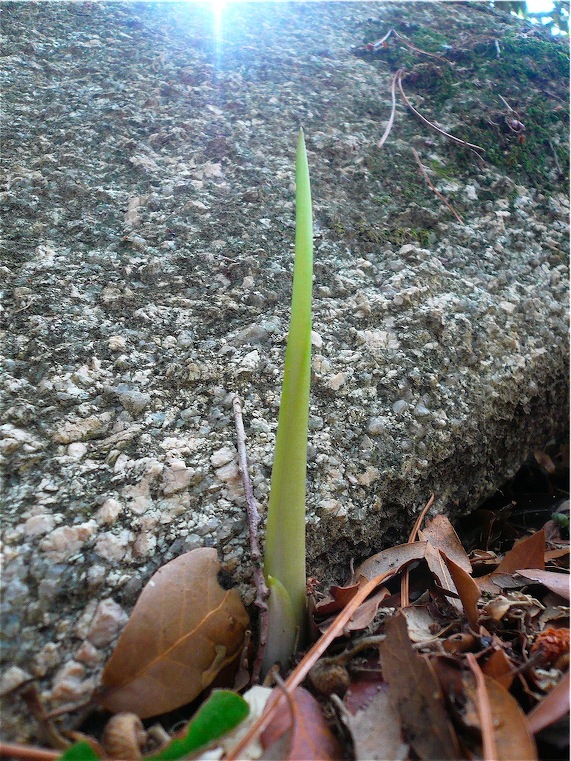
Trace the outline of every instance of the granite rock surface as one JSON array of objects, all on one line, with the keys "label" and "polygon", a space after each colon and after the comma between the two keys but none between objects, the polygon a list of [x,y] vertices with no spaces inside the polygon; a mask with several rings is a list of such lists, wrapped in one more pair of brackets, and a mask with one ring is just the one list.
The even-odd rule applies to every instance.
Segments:
[{"label": "granite rock surface", "polygon": [[[531,449],[565,433],[567,424],[568,135],[566,48],[518,19],[469,3],[256,3],[229,5],[218,22],[207,6],[187,3],[10,3],[2,5],[5,132],[2,158],[6,179],[1,198],[5,227],[1,257],[3,308],[0,450],[3,460],[2,514],[4,666],[2,692],[34,676],[49,707],[87,698],[142,586],[161,564],[194,547],[214,546],[248,604],[253,602],[242,489],[237,463],[231,398],[243,399],[251,477],[263,513],[267,499],[288,320],[294,233],[294,163],[297,130],[304,126],[312,179],[315,225],[314,325],[308,485],[308,572],[322,581],[342,581],[350,564],[406,537],[421,506],[435,493],[435,510],[455,515],[474,508],[516,470]],[[436,131],[409,110],[397,88],[395,126],[382,148],[377,146],[390,118],[393,73],[404,66],[403,87],[414,108],[445,131],[486,149],[473,151]],[[10,700],[3,733],[21,741],[34,733]],[[393,37],[372,52],[365,46],[393,28],[418,50]],[[462,221],[435,194],[416,164],[414,147],[428,177]]]}]

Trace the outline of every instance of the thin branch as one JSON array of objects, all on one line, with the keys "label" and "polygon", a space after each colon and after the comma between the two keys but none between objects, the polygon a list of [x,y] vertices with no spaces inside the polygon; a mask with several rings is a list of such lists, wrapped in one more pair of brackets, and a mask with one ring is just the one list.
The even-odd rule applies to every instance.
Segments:
[{"label": "thin branch", "polygon": [[[428,511],[434,502],[435,498],[435,494],[432,494],[427,503],[418,516],[408,538],[408,543],[412,543],[416,541],[419,533],[422,522]],[[404,570],[401,579],[401,607],[403,608],[409,606],[409,579],[410,575],[409,568],[408,565]]]},{"label": "thin branch", "polygon": [[552,140],[548,140],[548,143],[552,152],[554,159],[555,164],[559,174],[563,174],[563,172],[561,166],[559,162],[558,156],[554,147],[551,141]]},{"label": "thin branch", "polygon": [[502,95],[498,94],[498,96],[502,101],[508,110],[512,112],[517,115],[517,112],[510,106]]},{"label": "thin branch", "polygon": [[12,759],[22,761],[56,761],[61,755],[61,751],[53,751],[26,745],[7,743],[0,743],[0,758]]},{"label": "thin branch", "polygon": [[391,113],[386,127],[383,135],[379,141],[378,148],[381,148],[384,143],[388,137],[393,125],[396,109],[396,87],[397,79],[402,71],[400,68],[395,74],[393,78],[391,89],[391,96],[392,102]]},{"label": "thin branch", "polygon": [[462,219],[452,206],[447,200],[436,188],[429,178],[427,173],[421,162],[418,154],[416,150],[412,148],[413,153],[421,172],[429,186],[433,191],[453,214],[460,223],[464,224]]},{"label": "thin branch", "polygon": [[494,761],[498,759],[498,755],[494,733],[494,723],[488,693],[485,684],[484,676],[473,653],[467,653],[466,658],[471,670],[475,678],[476,684],[477,707],[480,718],[484,761]]},{"label": "thin branch", "polygon": [[408,538],[408,543],[411,543],[417,540],[421,525],[428,511],[433,504],[435,500],[435,495],[433,493],[417,518]]},{"label": "thin branch", "polygon": [[367,51],[375,51],[382,47],[385,47],[385,42],[392,34],[406,46],[413,51],[421,54],[450,64],[450,61],[440,56],[428,52],[414,46],[404,37],[391,28],[382,38],[366,44]]},{"label": "thin branch", "polygon": [[247,514],[250,548],[256,594],[255,604],[260,610],[259,633],[259,642],[257,654],[253,665],[251,682],[256,684],[259,680],[262,659],[267,641],[268,628],[269,622],[267,600],[269,596],[269,591],[264,578],[262,563],[262,555],[259,544],[258,529],[261,519],[258,511],[249,476],[246,448],[246,440],[243,422],[241,404],[239,397],[235,396],[232,401],[237,438],[237,444],[239,468],[244,487],[247,509]]},{"label": "thin branch", "polygon": [[[485,152],[485,149],[479,146],[467,142],[448,133],[431,122],[427,119],[414,108],[406,95],[402,86],[402,73],[397,79],[400,91],[406,104],[413,113],[426,124],[441,134],[459,144],[474,150]],[[478,158],[482,157],[478,154]]]},{"label": "thin branch", "polygon": [[367,43],[366,46],[367,50],[372,51],[384,46],[385,41],[394,33],[394,29],[391,28],[388,33],[381,38],[373,42]]},{"label": "thin branch", "polygon": [[431,57],[444,62],[450,64],[450,61],[438,55],[430,53],[421,49],[416,47],[409,42],[404,37],[393,30],[391,30],[398,39],[410,49],[416,52],[426,56]]}]

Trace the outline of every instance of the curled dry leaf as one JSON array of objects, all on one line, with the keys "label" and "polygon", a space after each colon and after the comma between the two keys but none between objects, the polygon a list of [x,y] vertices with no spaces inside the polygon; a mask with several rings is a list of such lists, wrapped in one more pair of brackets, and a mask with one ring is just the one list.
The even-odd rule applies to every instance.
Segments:
[{"label": "curled dry leaf", "polygon": [[[512,587],[510,583],[511,575],[520,569],[538,569],[543,570],[545,566],[544,556],[545,552],[545,531],[541,530],[515,544],[513,548],[507,553],[496,570],[476,580],[481,592],[486,592],[492,594],[497,594],[499,588]],[[513,587],[521,586],[521,583],[514,582]]]},{"label": "curled dry leaf", "polygon": [[420,759],[448,759],[452,761],[461,757],[458,741],[446,712],[438,679],[427,660],[415,653],[408,636],[406,621],[401,613],[385,622],[386,639],[380,644],[380,655],[383,677],[389,685],[389,695],[398,712],[406,738]]},{"label": "curled dry leaf", "polygon": [[[357,631],[367,628],[374,619],[381,604],[390,594],[389,590],[385,587],[381,587],[376,593],[361,603],[343,629],[343,634],[347,635],[352,631]],[[320,632],[325,632],[335,620],[334,616],[318,623],[318,628]]]},{"label": "curled dry leaf", "polygon": [[120,759],[124,761],[137,761],[142,758],[142,748],[146,740],[146,732],[139,717],[132,713],[119,713],[112,717],[106,724],[102,739],[102,745],[109,759]]},{"label": "curled dry leaf", "polygon": [[291,711],[282,710],[277,713],[262,734],[262,744],[265,750],[274,745],[288,730],[292,732],[287,753],[284,761],[330,761],[343,758],[343,751],[326,722],[320,705],[310,693],[303,688],[297,687],[291,694]]},{"label": "curled dry leaf", "polygon": [[343,587],[335,585],[330,587],[330,595],[317,603],[315,609],[316,614],[320,616],[327,616],[342,610],[353,597],[356,593],[359,587],[358,583],[354,583]]},{"label": "curled dry leaf", "polygon": [[556,467],[551,457],[546,453],[537,449],[533,449],[533,456],[538,465],[542,467],[548,474],[553,475],[556,473]]},{"label": "curled dry leaf", "polygon": [[446,565],[449,573],[460,598],[464,612],[471,627],[476,629],[478,622],[478,613],[477,604],[480,597],[480,590],[477,584],[471,576],[466,571],[464,567],[457,564],[447,555],[441,551],[440,554]]},{"label": "curled dry leaf", "polygon": [[508,552],[496,570],[499,573],[514,573],[518,569],[544,569],[544,557],[546,540],[545,540],[545,531],[541,530],[515,544],[513,548]]},{"label": "curled dry leaf", "polygon": [[419,534],[419,538],[423,540],[427,540],[432,546],[439,550],[460,567],[467,573],[471,573],[471,565],[470,560],[458,536],[448,518],[443,515],[436,515],[425,527]]},{"label": "curled dry leaf", "polygon": [[400,609],[400,612],[405,616],[407,625],[409,640],[414,643],[429,642],[434,640],[439,634],[443,627],[438,623],[432,615],[428,606],[417,604]]},{"label": "curled dry leaf", "polygon": [[509,690],[512,684],[514,677],[514,670],[510,661],[503,649],[499,647],[490,656],[482,667],[482,670],[484,674],[494,679],[505,688]]},{"label": "curled dry leaf", "polygon": [[566,574],[536,569],[517,570],[518,574],[531,581],[543,584],[549,590],[568,600],[570,599],[569,576]]},{"label": "curled dry leaf", "polygon": [[[488,730],[493,732],[493,739],[497,755],[496,761],[535,761],[537,757],[537,750],[525,716],[518,703],[502,685],[492,678],[484,675],[484,682],[491,713],[493,718],[492,725]],[[466,674],[464,694],[468,702],[467,708],[472,705],[471,715],[477,717],[476,722],[481,725],[481,720],[477,708],[478,702],[474,680]]]},{"label": "curled dry leaf", "polygon": [[216,579],[219,567],[216,551],[211,548],[200,548],[185,554],[166,564],[153,576],[141,594],[115,649],[103,672],[102,678],[104,689],[98,699],[101,705],[112,712],[128,711],[145,718],[167,712],[191,701],[212,682],[218,673],[239,655],[249,620],[237,589],[223,590]]},{"label": "curled dry leaf", "polygon": [[[340,717],[351,734],[356,761],[384,761],[388,759],[395,761],[404,761],[408,756],[409,747],[401,739],[401,723],[396,707],[390,699],[388,687],[378,676],[376,681],[356,682],[353,686],[351,701],[355,709],[353,711],[346,702]],[[358,693],[364,696],[359,705],[354,705]]]},{"label": "curled dry leaf", "polygon": [[568,671],[559,682],[527,715],[527,722],[529,731],[535,734],[554,723],[568,714],[570,710],[570,676]]},{"label": "curled dry leaf", "polygon": [[412,561],[424,559],[427,546],[427,541],[420,541],[400,545],[386,549],[372,556],[365,561],[354,571],[351,581],[354,583],[361,583],[363,578],[368,580],[387,572],[397,572]]}]

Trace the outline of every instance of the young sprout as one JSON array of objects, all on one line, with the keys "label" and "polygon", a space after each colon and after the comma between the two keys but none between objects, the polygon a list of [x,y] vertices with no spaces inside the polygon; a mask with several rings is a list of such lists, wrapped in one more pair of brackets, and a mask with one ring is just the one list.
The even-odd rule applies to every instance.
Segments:
[{"label": "young sprout", "polygon": [[305,513],[306,474],[311,352],[311,317],[313,254],[312,207],[308,163],[303,131],[300,129],[297,148],[296,171],[296,220],[295,253],[290,324],[288,336],[267,518],[264,571],[270,591],[269,608],[269,632],[262,668],[265,672],[276,662],[286,665],[294,651],[296,643],[304,638],[306,620]]}]

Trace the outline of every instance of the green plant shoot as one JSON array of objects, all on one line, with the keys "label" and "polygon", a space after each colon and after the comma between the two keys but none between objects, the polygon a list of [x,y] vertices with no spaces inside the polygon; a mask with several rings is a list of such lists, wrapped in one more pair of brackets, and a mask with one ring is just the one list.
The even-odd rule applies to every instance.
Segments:
[{"label": "green plant shoot", "polygon": [[268,639],[263,664],[264,671],[279,660],[285,666],[293,653],[296,641],[304,637],[306,610],[305,526],[305,504],[311,349],[311,320],[313,256],[312,206],[308,163],[303,131],[300,129],[297,148],[296,171],[296,220],[295,253],[290,324],[286,350],[284,372],[268,507],[264,571],[270,591]]}]

